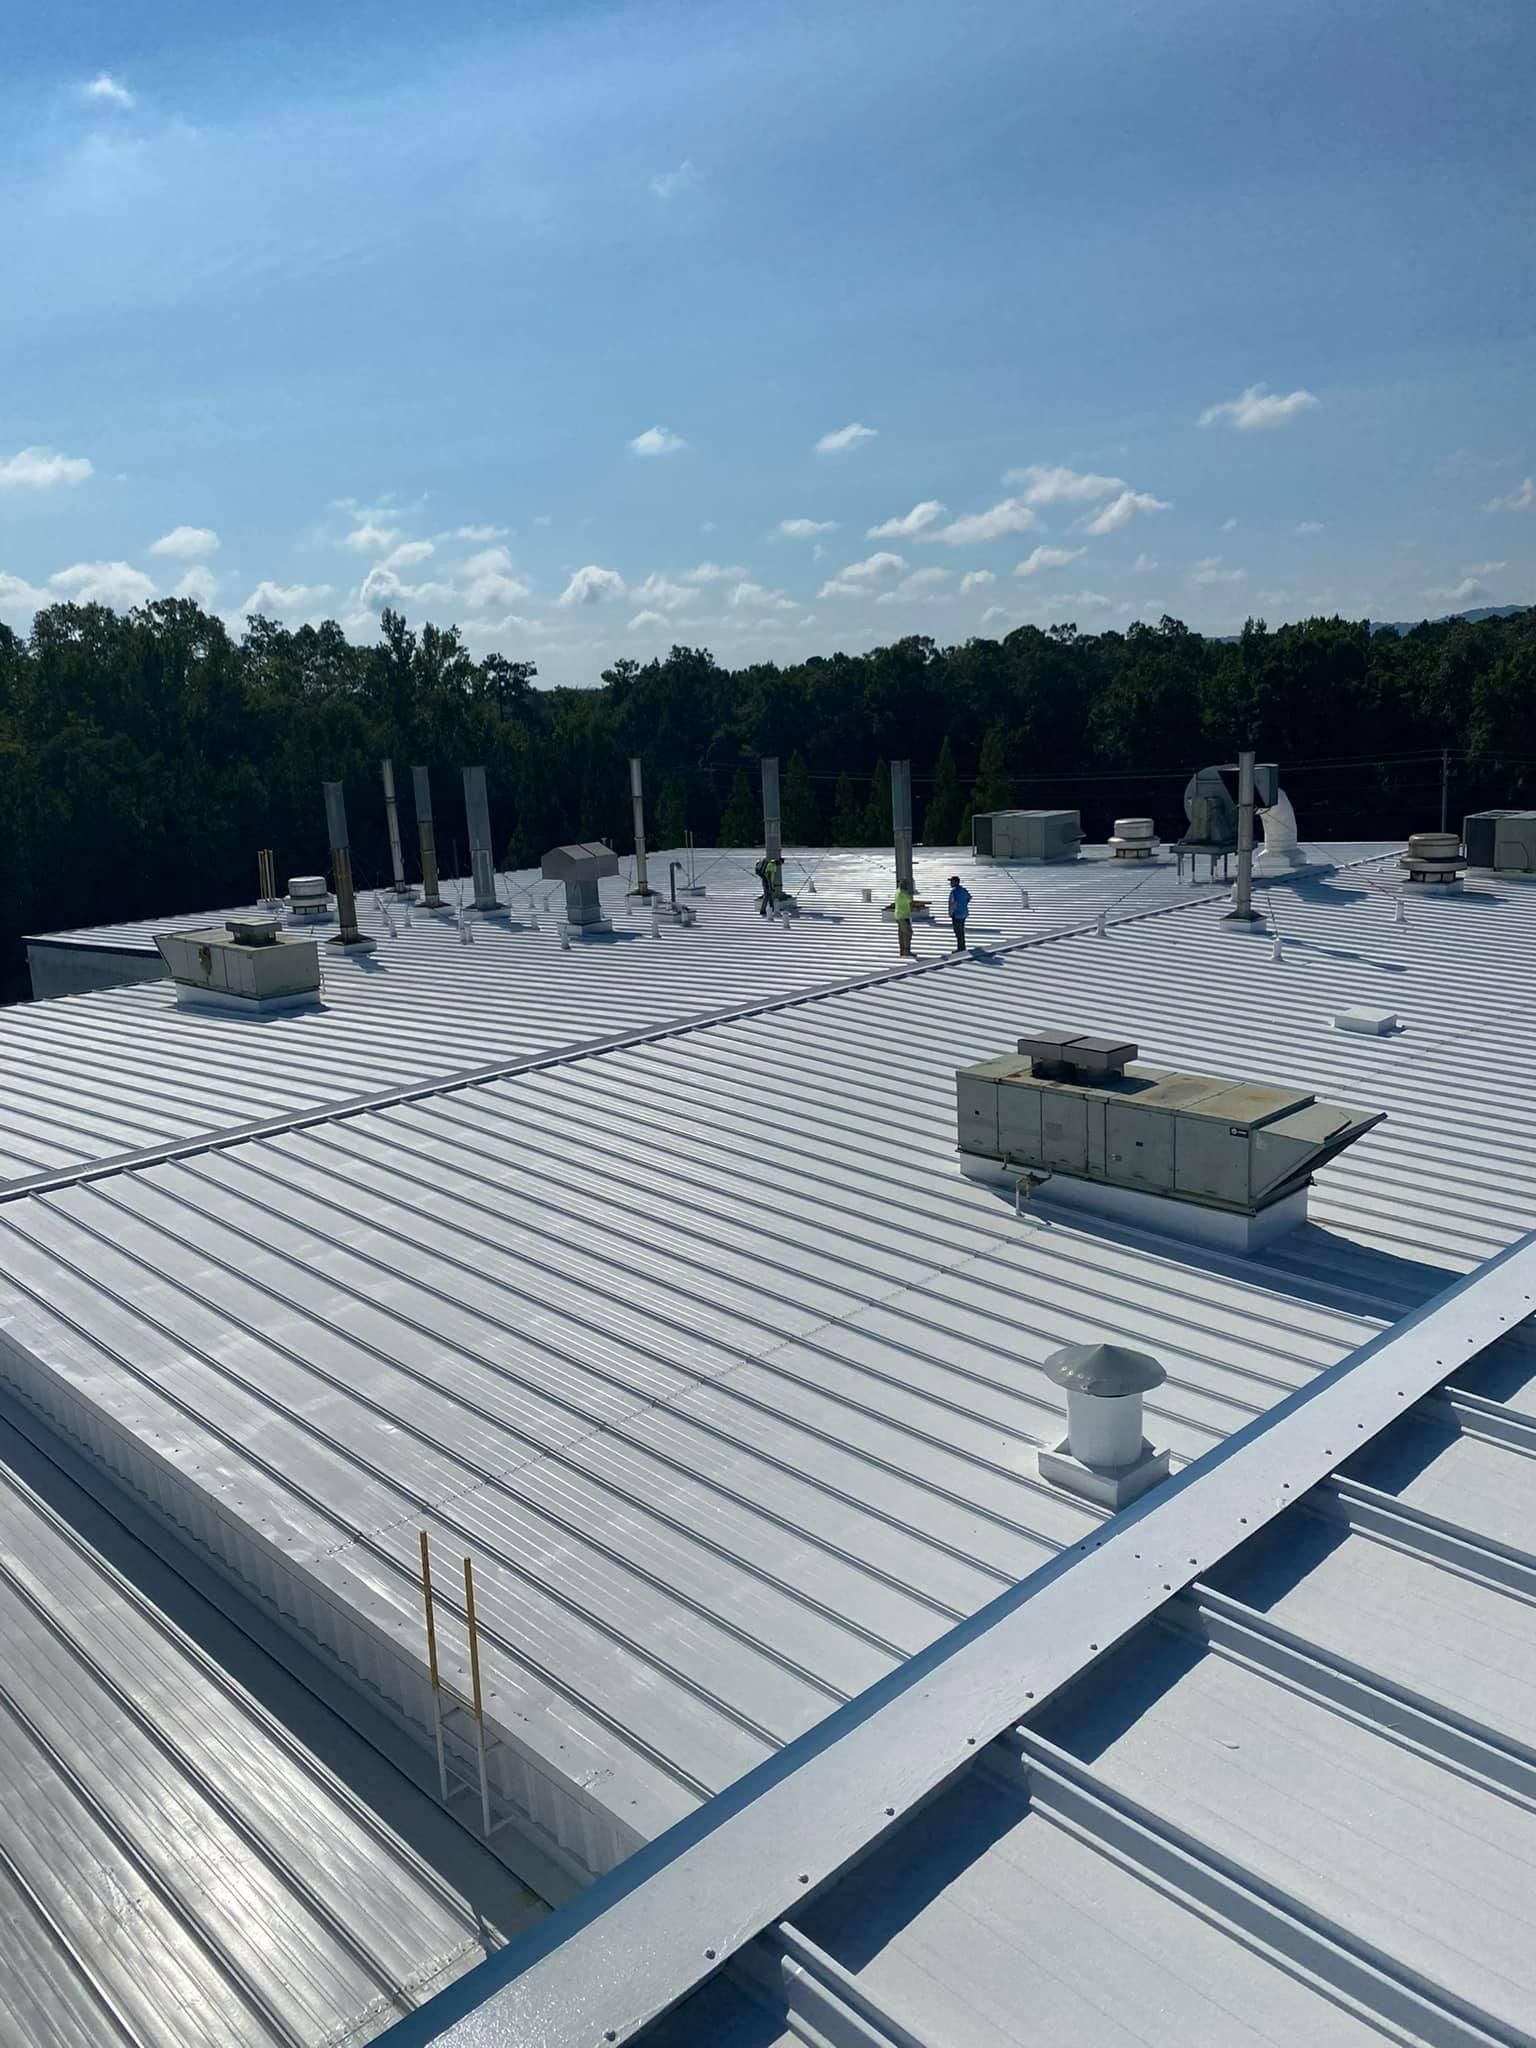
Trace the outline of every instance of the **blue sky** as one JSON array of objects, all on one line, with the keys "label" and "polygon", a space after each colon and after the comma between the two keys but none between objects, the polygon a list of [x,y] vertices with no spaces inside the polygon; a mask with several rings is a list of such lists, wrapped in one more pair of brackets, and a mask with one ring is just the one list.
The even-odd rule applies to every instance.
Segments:
[{"label": "blue sky", "polygon": [[1156,0],[913,0],[477,7],[250,0],[236,11],[178,0],[27,0],[9,17],[0,98],[0,617],[23,629],[35,605],[68,595],[125,603],[184,588],[233,620],[254,605],[292,622],[332,615],[369,638],[381,603],[463,627],[472,647],[535,659],[545,682],[592,682],[613,657],[706,643],[726,662],[866,646],[918,630],[946,641],[1066,618],[1089,630],[1169,611],[1212,632],[1324,610],[1394,618],[1536,597],[1536,358],[1533,354],[1536,16],[1525,0]]}]

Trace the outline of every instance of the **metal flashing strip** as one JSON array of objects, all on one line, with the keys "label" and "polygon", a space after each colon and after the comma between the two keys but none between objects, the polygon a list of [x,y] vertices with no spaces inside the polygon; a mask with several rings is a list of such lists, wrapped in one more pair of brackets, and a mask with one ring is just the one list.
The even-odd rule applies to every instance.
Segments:
[{"label": "metal flashing strip", "polygon": [[917,1805],[1220,1560],[1332,1474],[1343,1461],[1452,1374],[1531,1315],[1536,1301],[1536,1232],[1454,1284],[984,1609],[631,1858],[562,1913],[393,2030],[390,2048],[525,2048],[532,2043],[586,2048],[630,2040],[722,1966],[731,1955],[896,1829]]},{"label": "metal flashing strip", "polygon": [[[689,1034],[716,1025],[766,1015],[947,970],[984,958],[995,958],[1090,934],[1098,929],[1097,917],[968,953],[950,952],[928,960],[906,962],[843,979],[683,1015],[659,1024],[651,1023],[555,1049],[521,1054],[310,1108],[301,1109],[40,1173],[0,1186],[0,1204],[214,1151],[280,1133],[304,1130],[386,1109]],[[1210,899],[1192,899],[1131,912],[1109,920],[1110,928],[1212,907]]]}]

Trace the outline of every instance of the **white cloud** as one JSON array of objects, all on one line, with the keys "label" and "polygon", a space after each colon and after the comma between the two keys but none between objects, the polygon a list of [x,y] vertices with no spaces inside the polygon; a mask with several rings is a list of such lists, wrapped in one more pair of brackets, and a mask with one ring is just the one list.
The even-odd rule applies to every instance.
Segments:
[{"label": "white cloud", "polygon": [[[509,529],[491,525],[465,525],[444,534],[438,538],[477,543],[492,542],[504,538]],[[548,519],[540,520],[536,519],[534,524],[548,524]]]},{"label": "white cloud", "polygon": [[1211,405],[1200,414],[1198,423],[1203,427],[1224,422],[1239,430],[1265,429],[1278,426],[1309,410],[1316,409],[1321,402],[1311,393],[1301,388],[1283,396],[1270,393],[1263,384],[1249,386],[1237,399]]},{"label": "white cloud", "polygon": [[217,594],[221,579],[205,566],[196,565],[185,572],[175,585],[172,594],[177,597],[192,599],[205,608],[211,607]]},{"label": "white cloud", "polygon": [[742,579],[749,573],[744,566],[736,565],[722,565],[709,561],[704,561],[687,571],[682,572],[681,580],[688,583],[703,585],[721,581]]},{"label": "white cloud", "polygon": [[131,109],[135,104],[135,97],[128,88],[110,74],[103,72],[80,87],[81,97],[90,103],[111,105],[124,109]]},{"label": "white cloud", "polygon": [[867,538],[912,538],[926,531],[943,517],[946,509],[940,501],[928,500],[916,504],[907,514],[891,518],[867,529]]},{"label": "white cloud", "polygon": [[387,569],[396,569],[412,566],[431,557],[435,552],[434,542],[425,540],[403,542],[394,548],[387,557],[383,565]]},{"label": "white cloud", "polygon": [[655,425],[630,440],[627,444],[632,453],[642,457],[658,457],[676,452],[688,446],[684,439],[665,426]]},{"label": "white cloud", "polygon": [[1453,586],[1429,589],[1424,593],[1428,598],[1449,603],[1459,603],[1473,597],[1486,597],[1491,595],[1487,585],[1475,576],[1466,576]]},{"label": "white cloud", "polygon": [[157,539],[148,550],[150,554],[190,560],[210,555],[220,548],[218,533],[211,529],[179,525]]},{"label": "white cloud", "polygon": [[979,544],[1038,528],[1040,521],[1021,497],[1010,497],[980,513],[963,516],[936,530],[925,530],[920,537],[925,540],[943,542],[952,546]]},{"label": "white cloud", "polygon": [[[533,522],[535,526],[547,528],[553,525],[552,515],[542,514],[535,516]],[[479,537],[467,535],[464,537]]]},{"label": "white cloud", "polygon": [[1463,601],[1474,596],[1487,596],[1491,594],[1485,579],[1505,569],[1508,563],[1502,561],[1489,561],[1478,564],[1465,566],[1461,572],[1460,579],[1454,586],[1428,589],[1425,593],[1427,597],[1454,603]]},{"label": "white cloud", "polygon": [[1018,616],[1017,614],[1003,607],[994,605],[989,607],[983,612],[980,623],[984,627],[990,624],[1002,623]]},{"label": "white cloud", "polygon": [[952,572],[944,569],[926,568],[909,573],[892,589],[882,594],[876,601],[883,605],[912,601],[937,602],[950,602],[948,595],[939,588],[950,580]]},{"label": "white cloud", "polygon": [[557,602],[561,608],[569,608],[597,603],[606,598],[625,596],[626,587],[621,576],[611,569],[588,564],[574,572]]},{"label": "white cloud", "polygon": [[1145,552],[1139,553],[1133,564],[1133,570],[1138,573],[1145,573],[1156,569],[1158,565],[1157,560]]},{"label": "white cloud", "polygon": [[1221,531],[1231,531],[1236,530],[1239,521],[1234,517],[1230,517],[1222,523]]},{"label": "white cloud", "polygon": [[887,551],[874,554],[863,560],[849,565],[822,587],[820,596],[865,596],[872,586],[902,572],[907,566],[902,556]]},{"label": "white cloud", "polygon": [[366,517],[360,524],[345,536],[344,543],[348,548],[363,554],[386,555],[399,544],[403,537],[400,529],[382,527]]},{"label": "white cloud", "polygon": [[838,521],[818,521],[808,518],[788,518],[780,521],[775,531],[779,537],[795,539],[812,539],[821,534],[838,530]]},{"label": "white cloud", "polygon": [[672,612],[696,602],[699,596],[698,589],[671,581],[654,571],[641,583],[630,590],[629,595],[643,605],[665,612]]},{"label": "white cloud", "polygon": [[675,169],[654,174],[650,180],[650,191],[661,200],[669,200],[694,185],[698,180],[699,174],[691,160],[684,159]]},{"label": "white cloud", "polygon": [[1065,617],[1065,608],[1070,607],[1077,610],[1111,609],[1113,601],[1103,594],[1087,589],[1054,597],[1042,609]]},{"label": "white cloud", "polygon": [[1091,535],[1102,536],[1117,530],[1139,513],[1170,509],[1170,502],[1160,500],[1148,493],[1125,490],[1108,503],[1093,518],[1080,523],[1080,530]]},{"label": "white cloud", "polygon": [[41,445],[22,449],[6,460],[0,460],[0,489],[16,487],[48,488],[60,484],[75,484],[93,475],[93,465],[88,458],[67,456]]},{"label": "white cloud", "polygon": [[1081,556],[1086,550],[1043,546],[1036,546],[1028,557],[1018,563],[1014,572],[1015,576],[1025,578],[1064,566]]},{"label": "white cloud", "polygon": [[332,593],[330,585],[311,586],[299,584],[285,586],[266,579],[257,585],[240,608],[241,616],[256,613],[282,620],[288,617],[297,617],[301,619]]},{"label": "white cloud", "polygon": [[727,603],[732,609],[789,610],[797,608],[796,602],[781,592],[770,590],[752,581],[737,582],[728,595]]},{"label": "white cloud", "polygon": [[1027,504],[1034,506],[1062,503],[1081,503],[1092,502],[1126,489],[1125,481],[1120,478],[1078,472],[1070,468],[1029,465],[1007,471],[1002,479],[1005,484],[1024,485],[1022,496]]},{"label": "white cloud", "polygon": [[668,626],[669,622],[663,613],[652,609],[647,609],[635,614],[628,622],[630,630]]},{"label": "white cloud", "polygon": [[823,455],[845,452],[876,436],[879,431],[855,422],[840,429],[824,434],[815,445],[815,452]]},{"label": "white cloud", "polygon": [[30,584],[25,579],[0,571],[0,620],[25,620],[50,601],[48,593]]},{"label": "white cloud", "polygon": [[123,608],[141,603],[154,596],[155,586],[151,578],[121,561],[78,563],[49,577],[49,588],[61,600],[84,604],[97,603]]},{"label": "white cloud", "polygon": [[969,572],[962,578],[960,589],[962,595],[990,586],[996,582],[994,572],[984,569]]},{"label": "white cloud", "polygon": [[513,604],[528,595],[530,586],[523,578],[513,573],[512,558],[503,546],[483,550],[468,558],[459,568],[456,578],[469,605],[476,611]]},{"label": "white cloud", "polygon": [[1309,521],[1298,522],[1293,529],[1294,533],[1298,535],[1311,535],[1325,531],[1323,522]]},{"label": "white cloud", "polygon": [[1246,572],[1239,568],[1224,567],[1221,556],[1209,556],[1196,562],[1189,578],[1191,583],[1204,586],[1238,583],[1246,579]]},{"label": "white cloud", "polygon": [[[1490,511],[1503,510],[1524,510],[1536,505],[1536,478],[1527,476],[1517,489],[1507,495],[1496,497],[1487,502],[1485,509]],[[4,481],[2,468],[0,469],[0,481]]]}]

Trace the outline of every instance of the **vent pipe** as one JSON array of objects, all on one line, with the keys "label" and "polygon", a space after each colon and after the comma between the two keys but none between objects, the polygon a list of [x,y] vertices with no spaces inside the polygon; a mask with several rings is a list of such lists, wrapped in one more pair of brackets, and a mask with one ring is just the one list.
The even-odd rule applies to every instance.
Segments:
[{"label": "vent pipe", "polygon": [[782,857],[782,832],[778,757],[763,757],[761,765],[765,857],[777,859]]},{"label": "vent pipe", "polygon": [[274,849],[260,849],[257,854],[258,868],[258,900],[264,907],[272,905],[278,901],[275,877]]},{"label": "vent pipe", "polygon": [[629,763],[632,802],[635,857],[634,885],[629,894],[643,899],[649,899],[654,893],[648,886],[642,774],[642,765],[639,757],[631,757]]},{"label": "vent pipe", "polygon": [[340,782],[325,782],[323,787],[335,889],[338,930],[326,943],[335,946],[371,949],[375,941],[364,936],[358,926],[343,787]]},{"label": "vent pipe", "polygon": [[911,892],[914,888],[913,865],[913,836],[910,759],[901,759],[890,762],[890,786],[896,885]]},{"label": "vent pipe", "polygon": [[500,908],[496,885],[485,771],[483,765],[463,769],[464,790],[471,855],[471,873],[474,891],[473,909],[480,912],[494,912]]},{"label": "vent pipe", "polygon": [[1239,790],[1237,812],[1237,873],[1234,906],[1226,915],[1226,921],[1239,927],[1253,927],[1263,921],[1252,907],[1252,892],[1254,821],[1256,802],[1255,775],[1255,750],[1243,749],[1238,756]]},{"label": "vent pipe", "polygon": [[381,775],[390,847],[394,894],[398,898],[406,897],[409,893],[405,875],[392,761],[386,758],[381,763]]},{"label": "vent pipe", "polygon": [[412,771],[414,798],[418,824],[424,906],[435,909],[444,907],[439,887],[439,875],[435,841],[429,772],[426,766],[413,766]]},{"label": "vent pipe", "polygon": [[1066,1490],[1118,1511],[1168,1475],[1169,1452],[1155,1451],[1144,1435],[1144,1394],[1166,1380],[1166,1370],[1151,1356],[1122,1346],[1106,1344],[1074,1344],[1057,1349],[1043,1363],[1048,1378],[1066,1393],[1067,1435],[1055,1446],[1038,1454],[1040,1476]]}]

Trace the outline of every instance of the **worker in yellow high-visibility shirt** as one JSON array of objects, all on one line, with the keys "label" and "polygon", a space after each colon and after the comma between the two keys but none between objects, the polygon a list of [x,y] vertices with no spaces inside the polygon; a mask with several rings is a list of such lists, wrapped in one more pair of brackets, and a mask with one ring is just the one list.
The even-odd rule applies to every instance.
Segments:
[{"label": "worker in yellow high-visibility shirt", "polygon": [[912,925],[913,897],[912,890],[905,884],[898,882],[893,901],[893,915],[897,932],[901,957],[910,957],[912,948]]}]

